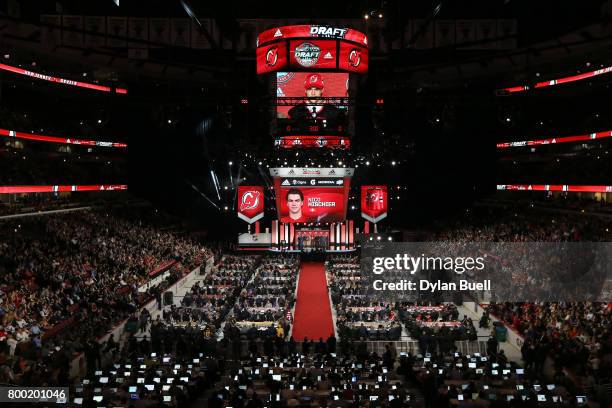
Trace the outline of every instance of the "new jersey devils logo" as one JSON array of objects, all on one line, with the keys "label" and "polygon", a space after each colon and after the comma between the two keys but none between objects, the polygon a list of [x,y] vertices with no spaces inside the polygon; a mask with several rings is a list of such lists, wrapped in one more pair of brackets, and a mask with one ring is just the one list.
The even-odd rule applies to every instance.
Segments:
[{"label": "new jersey devils logo", "polygon": [[361,51],[355,48],[350,51],[348,58],[350,67],[351,66],[355,68],[359,66],[361,62]]},{"label": "new jersey devils logo", "polygon": [[266,64],[271,67],[275,65],[277,65],[276,64],[278,60],[278,48],[276,47],[272,47],[267,51],[266,56]]},{"label": "new jersey devils logo", "polygon": [[255,209],[259,207],[260,197],[260,191],[246,191],[242,196],[240,206],[240,211],[250,210]]},{"label": "new jersey devils logo", "polygon": [[377,188],[373,189],[368,189],[366,195],[366,205],[369,210],[379,210],[383,209],[384,203],[384,197],[382,189]]}]

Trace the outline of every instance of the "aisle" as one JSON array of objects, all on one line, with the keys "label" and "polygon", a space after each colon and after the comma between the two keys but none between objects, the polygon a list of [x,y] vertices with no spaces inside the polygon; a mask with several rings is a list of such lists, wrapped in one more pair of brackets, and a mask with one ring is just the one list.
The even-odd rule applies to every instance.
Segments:
[{"label": "aisle", "polygon": [[292,332],[293,339],[297,341],[302,341],[305,336],[317,342],[320,337],[325,341],[329,336],[334,334],[332,316],[325,273],[325,268],[323,262],[302,262],[299,278],[294,321]]}]

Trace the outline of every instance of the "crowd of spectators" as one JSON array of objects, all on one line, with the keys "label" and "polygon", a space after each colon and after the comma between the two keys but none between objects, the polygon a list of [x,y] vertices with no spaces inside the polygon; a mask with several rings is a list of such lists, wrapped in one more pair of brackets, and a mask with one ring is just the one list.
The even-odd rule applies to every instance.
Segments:
[{"label": "crowd of spectators", "polygon": [[[103,210],[75,212],[61,215],[30,217],[0,222],[0,347],[3,360],[3,378],[16,382],[24,381],[25,373],[50,356],[61,354],[62,368],[75,353],[81,351],[97,337],[104,334],[114,325],[134,312],[145,302],[154,297],[169,284],[213,255],[210,249],[170,232],[164,232],[147,222],[154,218],[152,209],[138,209],[129,211],[129,221],[118,213],[110,213]],[[166,279],[153,286],[144,284],[155,277],[150,273],[165,264],[170,271]],[[137,213],[152,213],[138,218]]]}]

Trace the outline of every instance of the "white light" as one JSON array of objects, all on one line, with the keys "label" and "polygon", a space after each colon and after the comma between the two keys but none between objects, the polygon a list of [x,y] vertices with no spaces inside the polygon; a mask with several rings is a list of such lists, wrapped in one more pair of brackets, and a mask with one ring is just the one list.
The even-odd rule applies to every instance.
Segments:
[{"label": "white light", "polygon": [[262,162],[260,161],[257,163],[260,165],[262,165]]},{"label": "white light", "polygon": [[396,161],[392,161],[391,163],[394,167],[396,165]]},{"label": "white light", "polygon": [[224,190],[228,190],[228,187],[226,186],[224,186]]},{"label": "white light", "polygon": [[170,120],[169,118],[167,121],[168,124],[171,124],[172,122],[171,118]]},{"label": "white light", "polygon": [[392,237],[390,235],[388,238],[388,241],[392,241]]},{"label": "white light", "polygon": [[368,166],[370,165],[370,162],[368,161],[367,160],[365,164]]},{"label": "white light", "polygon": [[226,210],[228,210],[228,206],[224,206],[224,210],[228,211]]},{"label": "white light", "polygon": [[510,116],[509,118],[508,116],[506,119],[506,122],[510,122],[511,120]]},{"label": "white light", "polygon": [[230,162],[228,163],[230,166],[234,164],[233,163],[232,161],[228,161]]},{"label": "white light", "polygon": [[379,18],[383,18],[383,14],[382,13],[378,15]]},{"label": "white light", "polygon": [[342,161],[338,161],[338,165],[342,165]]},{"label": "white light", "polygon": [[378,236],[377,239],[378,240],[380,241],[381,240],[381,236]]},{"label": "white light", "polygon": [[97,123],[100,124],[102,123],[102,120],[100,119],[98,119]]},{"label": "white light", "polygon": [[365,20],[369,19],[369,15],[367,14],[365,14],[364,17],[364,19],[367,19]]}]

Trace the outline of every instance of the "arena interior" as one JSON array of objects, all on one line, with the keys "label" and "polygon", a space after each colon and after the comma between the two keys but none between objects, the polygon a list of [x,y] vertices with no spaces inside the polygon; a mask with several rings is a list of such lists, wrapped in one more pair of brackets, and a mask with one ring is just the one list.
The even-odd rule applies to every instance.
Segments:
[{"label": "arena interior", "polygon": [[8,0],[0,4],[0,406],[281,408],[612,407],[612,246],[612,0],[422,0],[292,1],[104,0]]}]

